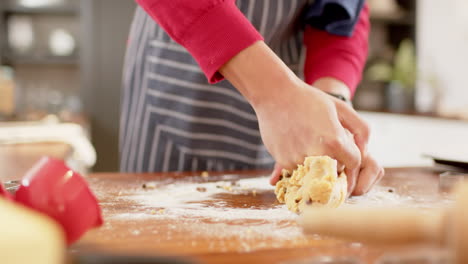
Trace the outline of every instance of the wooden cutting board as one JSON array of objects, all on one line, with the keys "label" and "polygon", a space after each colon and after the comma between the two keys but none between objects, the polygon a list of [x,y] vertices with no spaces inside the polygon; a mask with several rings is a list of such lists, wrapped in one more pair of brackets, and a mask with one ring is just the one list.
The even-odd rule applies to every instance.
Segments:
[{"label": "wooden cutting board", "polygon": [[[105,224],[101,228],[91,231],[70,249],[71,254],[80,254],[99,251],[114,254],[170,255],[181,256],[204,263],[299,263],[305,259],[310,263],[319,256],[341,257],[353,261],[339,263],[373,263],[378,259],[414,252],[414,248],[400,248],[372,245],[323,237],[303,235],[292,214],[276,202],[273,191],[257,177],[265,176],[267,172],[233,173],[213,174],[208,177],[201,177],[199,173],[159,174],[91,174],[88,179],[100,202],[103,209]],[[450,204],[450,198],[438,192],[438,175],[440,171],[430,168],[387,169],[387,175],[375,192],[367,198],[351,199],[347,206],[409,206],[421,208],[428,208]],[[433,254],[439,249],[429,249],[423,245],[416,249]],[[426,257],[429,255],[418,250],[418,256]]]}]

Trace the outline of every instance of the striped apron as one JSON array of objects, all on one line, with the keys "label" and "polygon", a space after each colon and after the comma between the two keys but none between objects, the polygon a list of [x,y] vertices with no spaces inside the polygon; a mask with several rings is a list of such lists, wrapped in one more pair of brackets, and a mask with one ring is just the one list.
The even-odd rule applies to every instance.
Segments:
[{"label": "striped apron", "polygon": [[[120,127],[120,168],[122,172],[198,171],[205,170],[212,171],[272,168],[274,161],[265,149],[260,136],[257,119],[253,109],[238,91],[226,80],[210,86],[206,78],[195,61],[184,47],[175,42],[138,6],[131,28],[124,69]],[[265,37],[265,41],[282,60],[301,77],[303,61],[302,29],[299,21],[299,17],[308,0],[238,0],[237,5],[255,27]]]}]

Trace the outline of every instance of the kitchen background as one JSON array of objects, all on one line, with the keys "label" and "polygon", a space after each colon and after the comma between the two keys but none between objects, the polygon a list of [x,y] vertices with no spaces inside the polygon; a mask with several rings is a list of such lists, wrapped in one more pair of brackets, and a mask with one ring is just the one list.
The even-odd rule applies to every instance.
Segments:
[{"label": "kitchen background", "polygon": [[[136,5],[133,0],[1,0],[0,5],[0,120],[0,143],[19,134],[11,131],[2,138],[2,127],[9,127],[15,121],[73,123],[83,130],[77,134],[58,129],[54,130],[73,137],[83,136],[92,142],[91,150],[76,139],[64,139],[86,155],[97,155],[97,160],[90,158],[87,164],[96,171],[118,171],[118,148],[119,114],[122,64],[129,28]],[[412,134],[417,138],[417,133],[428,134],[423,130],[429,124],[447,128],[443,131],[430,129],[435,136],[443,135],[453,140],[435,144],[429,151],[457,143],[458,137],[445,134],[448,130],[463,135],[468,135],[468,89],[466,85],[468,53],[466,46],[468,42],[468,3],[464,0],[368,0],[371,10],[372,29],[370,39],[370,53],[363,80],[353,101],[356,108],[364,112],[364,116],[376,127],[374,141],[387,142],[374,147],[377,156],[382,158],[393,148],[397,153],[415,140],[404,135]],[[386,158],[386,165],[402,165],[402,159],[412,166],[411,156],[400,155],[400,159]],[[431,119],[405,119],[409,116],[427,116],[443,118],[449,120]],[[401,124],[396,127],[382,127],[377,124],[383,120],[391,120],[391,124]],[[419,138],[416,156],[426,144],[425,138]],[[368,112],[405,114],[401,116],[376,114]],[[396,145],[388,138],[394,136],[401,143]],[[24,138],[38,136],[37,131],[28,136],[25,132]],[[412,124],[416,130],[407,131]]]}]

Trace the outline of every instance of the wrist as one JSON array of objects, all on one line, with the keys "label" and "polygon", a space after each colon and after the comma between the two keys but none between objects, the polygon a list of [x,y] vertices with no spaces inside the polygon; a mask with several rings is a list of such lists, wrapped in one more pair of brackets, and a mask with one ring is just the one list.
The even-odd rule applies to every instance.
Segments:
[{"label": "wrist", "polygon": [[352,102],[344,96],[343,95],[334,93],[327,92],[325,92],[329,95],[336,98],[337,99],[342,101],[352,106]]},{"label": "wrist", "polygon": [[318,79],[311,85],[333,96],[338,97],[343,97],[346,101],[350,102],[351,100],[351,94],[350,90],[345,83],[337,79],[330,77],[325,77]]},{"label": "wrist", "polygon": [[263,41],[259,41],[245,49],[235,56],[219,69],[220,73],[235,86],[255,109],[266,102],[273,102],[282,97],[286,91],[293,87],[299,79]]}]

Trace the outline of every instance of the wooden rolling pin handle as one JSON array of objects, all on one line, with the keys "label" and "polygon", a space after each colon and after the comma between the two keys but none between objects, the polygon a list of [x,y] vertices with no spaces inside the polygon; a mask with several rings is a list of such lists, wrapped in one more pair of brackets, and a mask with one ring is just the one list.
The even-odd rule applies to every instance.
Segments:
[{"label": "wooden rolling pin handle", "polygon": [[423,212],[409,208],[345,208],[335,209],[311,208],[304,211],[300,219],[300,222],[306,233],[312,234],[327,235],[357,241],[392,244],[436,243],[440,243],[445,242],[445,235],[444,225],[447,213],[441,209]]},{"label": "wooden rolling pin handle", "polygon": [[365,208],[352,208],[330,209],[308,208],[304,211],[300,220],[305,232],[317,234],[334,236],[345,239],[392,244],[436,243],[447,247],[452,253],[453,261],[448,263],[463,264],[468,264],[468,180],[463,181],[455,190],[455,205],[450,209],[435,209],[428,211],[406,208],[381,208],[377,209]]},{"label": "wooden rolling pin handle", "polygon": [[448,217],[451,221],[447,224],[448,228],[446,238],[448,243],[448,247],[453,251],[455,259],[454,263],[460,264],[464,264],[468,263],[468,180],[466,180],[461,184],[456,187],[454,191],[455,195],[455,204],[451,212],[449,212]]}]

